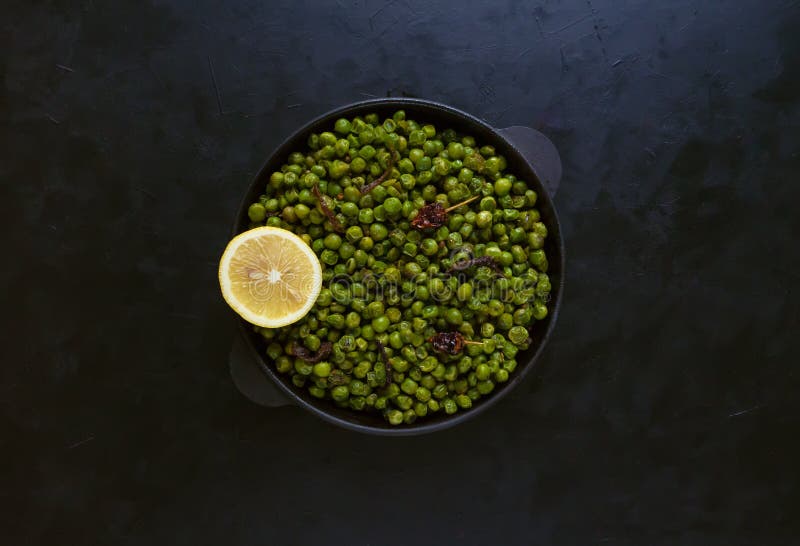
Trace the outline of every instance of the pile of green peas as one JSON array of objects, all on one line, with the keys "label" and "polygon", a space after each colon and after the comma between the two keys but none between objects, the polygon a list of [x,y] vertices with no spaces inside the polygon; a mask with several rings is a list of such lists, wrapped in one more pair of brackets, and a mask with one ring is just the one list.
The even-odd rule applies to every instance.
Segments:
[{"label": "pile of green peas", "polygon": [[[323,287],[313,309],[297,323],[278,329],[256,328],[267,341],[266,353],[278,372],[289,375],[293,384],[316,397],[356,411],[379,411],[391,425],[410,424],[419,418],[442,412],[449,415],[471,408],[476,401],[507,381],[517,366],[516,354],[530,346],[529,328],[547,316],[551,288],[544,245],[547,230],[536,207],[537,193],[524,182],[506,171],[506,160],[490,145],[479,146],[473,137],[410,120],[401,109],[382,121],[376,113],[336,121],[333,130],[309,135],[307,152],[293,152],[279,171],[271,173],[263,195],[247,209],[252,228],[264,225],[284,228],[298,234],[319,257],[323,270]],[[436,201],[447,207],[477,195],[481,198],[450,212],[444,225],[424,233],[409,226],[421,207]],[[435,333],[456,331],[479,344],[469,344],[457,355],[434,352],[428,340]],[[293,343],[315,352],[327,341],[333,345],[326,359],[313,363],[293,355]],[[492,257],[503,275],[486,265],[448,274],[454,263],[483,256]],[[315,197],[315,185],[324,196],[341,229],[338,233]],[[382,184],[363,194],[361,188],[386,173]]]}]

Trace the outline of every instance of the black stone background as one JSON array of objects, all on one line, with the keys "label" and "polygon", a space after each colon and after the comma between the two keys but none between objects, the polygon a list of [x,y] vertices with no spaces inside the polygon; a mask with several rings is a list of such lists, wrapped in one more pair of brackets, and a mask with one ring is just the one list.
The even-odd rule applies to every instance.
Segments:
[{"label": "black stone background", "polygon": [[[0,236],[3,322],[0,364],[0,543],[9,545],[46,544],[320,544],[787,545],[799,543],[798,261],[798,201],[800,189],[800,1],[507,0],[446,2],[308,1],[4,0],[0,5]],[[451,103],[494,124],[536,126],[554,140],[562,155],[565,173],[557,198],[569,256],[561,319],[536,375],[484,416],[436,435],[404,439],[369,437],[334,428],[295,408],[266,409],[246,401],[231,384],[226,362],[235,322],[218,293],[216,268],[239,197],[266,156],[296,127],[328,109],[365,97],[410,95]]]}]

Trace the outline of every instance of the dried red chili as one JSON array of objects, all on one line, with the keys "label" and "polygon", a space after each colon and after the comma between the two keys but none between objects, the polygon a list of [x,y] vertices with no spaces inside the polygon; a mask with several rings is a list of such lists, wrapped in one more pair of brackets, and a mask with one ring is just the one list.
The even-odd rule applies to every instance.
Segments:
[{"label": "dried red chili", "polygon": [[437,333],[426,340],[431,343],[435,351],[447,353],[451,355],[457,355],[462,351],[465,344],[482,344],[478,342],[466,340],[462,334],[458,332],[445,332],[441,333]]},{"label": "dried red chili", "polygon": [[296,343],[292,344],[292,355],[302,359],[310,363],[317,363],[324,359],[331,353],[333,345],[332,343],[327,341],[321,343],[320,347],[316,353],[311,351],[305,347]]},{"label": "dried red chili", "polygon": [[320,209],[323,212],[330,222],[334,230],[343,234],[344,230],[343,227],[336,217],[334,213],[330,208],[327,203],[317,184],[312,187],[312,191],[318,201]]},{"label": "dried red chili", "polygon": [[386,170],[377,178],[371,182],[361,187],[360,193],[363,195],[370,192],[373,189],[385,181],[393,169],[395,157],[395,151],[391,149],[390,157],[388,161]]},{"label": "dried red chili", "polygon": [[502,275],[503,274],[503,270],[499,263],[494,258],[487,256],[458,261],[453,264],[447,272],[450,273],[457,271],[462,271],[474,266],[487,266],[491,268],[496,272]]},{"label": "dried red chili", "polygon": [[478,195],[445,209],[442,204],[438,202],[429,203],[418,210],[417,216],[411,222],[411,226],[416,229],[421,230],[435,229],[443,225],[447,220],[448,213],[481,197]]}]

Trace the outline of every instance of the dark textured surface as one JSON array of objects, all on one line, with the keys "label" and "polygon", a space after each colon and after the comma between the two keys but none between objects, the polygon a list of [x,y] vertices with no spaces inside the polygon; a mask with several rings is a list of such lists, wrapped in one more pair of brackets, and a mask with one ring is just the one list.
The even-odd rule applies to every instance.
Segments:
[{"label": "dark textured surface", "polygon": [[[463,2],[432,8],[421,2],[161,2],[87,0],[83,2],[3,2],[0,36],[0,197],[3,213],[3,346],[0,361],[0,504],[2,544],[549,544],[796,545],[800,532],[798,358],[798,199],[800,195],[800,5],[797,1],[661,2],[598,0]],[[498,125],[538,126],[557,143],[565,165],[558,199],[568,252],[566,304],[539,373],[484,416],[434,436],[400,439],[368,437],[333,428],[294,408],[265,409],[247,402],[231,383],[225,362],[235,327],[216,287],[216,267],[239,196],[267,153],[298,125],[338,104],[386,93],[415,95],[449,103]]]}]

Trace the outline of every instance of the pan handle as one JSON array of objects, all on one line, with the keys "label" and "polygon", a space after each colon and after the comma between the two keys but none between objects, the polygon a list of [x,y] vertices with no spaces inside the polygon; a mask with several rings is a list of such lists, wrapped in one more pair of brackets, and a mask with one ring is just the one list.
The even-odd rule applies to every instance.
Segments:
[{"label": "pan handle", "polygon": [[511,126],[496,130],[504,137],[520,152],[530,164],[539,179],[547,190],[551,197],[555,197],[562,177],[562,165],[560,156],[555,146],[549,138],[537,130],[526,126]]},{"label": "pan handle", "polygon": [[229,358],[229,367],[231,376],[236,387],[245,397],[257,404],[269,407],[276,407],[294,405],[272,382],[258,366],[241,336],[236,334]]}]

